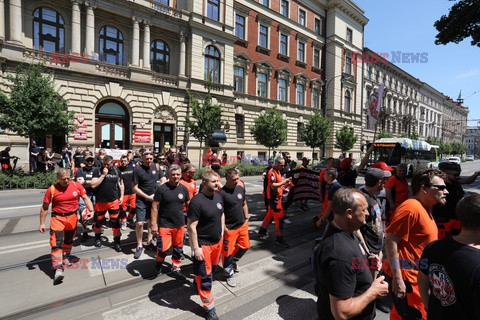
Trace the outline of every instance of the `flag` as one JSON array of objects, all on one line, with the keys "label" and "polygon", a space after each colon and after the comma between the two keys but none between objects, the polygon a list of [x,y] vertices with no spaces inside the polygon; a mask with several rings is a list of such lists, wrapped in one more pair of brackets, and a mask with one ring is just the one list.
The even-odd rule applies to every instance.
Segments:
[{"label": "flag", "polygon": [[382,107],[383,97],[384,85],[383,83],[380,87],[373,91],[373,93],[367,98],[366,105],[367,113],[369,117],[368,120],[368,129],[374,130],[380,116],[381,111]]}]

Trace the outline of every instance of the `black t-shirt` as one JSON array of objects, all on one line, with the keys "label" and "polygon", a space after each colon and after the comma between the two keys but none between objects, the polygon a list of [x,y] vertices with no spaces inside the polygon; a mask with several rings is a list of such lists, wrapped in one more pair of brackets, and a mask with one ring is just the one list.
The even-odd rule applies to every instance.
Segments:
[{"label": "black t-shirt", "polygon": [[187,188],[181,184],[174,186],[167,182],[157,188],[153,199],[160,202],[158,212],[158,226],[166,228],[177,228],[185,225],[185,221],[183,208],[185,203],[189,201],[189,193]]},{"label": "black t-shirt", "polygon": [[188,210],[187,217],[193,221],[198,221],[196,229],[197,233],[197,237],[199,245],[209,245],[218,243],[221,239],[222,227],[221,222],[221,218],[224,211],[222,198],[219,194],[215,192],[212,197],[208,197],[203,193],[201,192],[194,196],[189,205]]},{"label": "black t-shirt", "polygon": [[245,221],[243,210],[243,204],[245,200],[245,195],[246,191],[243,183],[238,183],[233,190],[225,186],[220,190],[219,194],[222,198],[224,204],[225,222],[226,225],[229,230],[235,229],[243,225]]},{"label": "black t-shirt", "polygon": [[[320,319],[334,319],[331,311],[329,294],[341,299],[347,299],[352,297],[356,297],[364,293],[370,287],[373,280],[372,274],[370,270],[363,266],[366,264],[358,261],[365,261],[366,255],[360,244],[358,238],[353,235],[329,225],[321,243],[320,244],[315,259],[317,259],[316,270],[317,288],[318,300],[317,305]],[[375,316],[375,302],[372,302],[358,315],[350,319],[373,319]]]},{"label": "black t-shirt", "polygon": [[138,166],[134,168],[133,180],[133,184],[137,184],[139,189],[145,193],[146,195],[150,195],[154,194],[157,186],[157,181],[164,177],[163,171],[157,169],[157,167],[154,163],[150,168],[143,166]]},{"label": "black t-shirt", "polygon": [[74,163],[75,168],[80,168],[82,163],[84,162],[84,159],[85,157],[83,153],[76,153],[73,155]]},{"label": "black t-shirt", "polygon": [[[120,171],[116,168],[112,167],[108,172],[101,184],[95,188],[96,190],[96,202],[109,202],[114,201],[119,198],[120,194],[119,184],[121,179]],[[102,168],[94,173],[94,177],[96,178],[100,177],[103,168]]]},{"label": "black t-shirt", "polygon": [[133,194],[133,174],[134,168],[128,166],[126,167],[119,167],[120,173],[122,178],[124,182],[124,195],[129,195]]},{"label": "black t-shirt", "polygon": [[0,163],[3,164],[9,164],[10,162],[10,157],[9,152],[5,151],[7,150],[3,150],[1,151],[0,152],[0,157],[3,159],[0,159]]},{"label": "black t-shirt", "polygon": [[452,219],[458,219],[455,213],[456,206],[460,199],[462,199],[465,193],[460,183],[456,182],[457,183],[449,183],[445,182],[447,189],[448,193],[446,196],[446,201],[445,205],[441,206],[433,206],[433,216],[437,222],[446,222]]},{"label": "black t-shirt", "polygon": [[[76,171],[75,178],[82,177],[83,177],[86,182],[90,182],[92,179],[95,173],[98,172],[98,168],[92,167],[90,168],[86,167],[82,167]],[[88,195],[90,195],[94,194],[94,189],[93,189],[90,187],[85,187],[86,190]]]},{"label": "black t-shirt", "polygon": [[451,238],[445,238],[431,243],[426,246],[422,255],[421,262],[429,265],[422,268],[420,264],[420,270],[429,277],[430,285],[430,296],[428,308],[428,319],[445,320],[450,319],[461,320],[480,319],[480,250],[458,242]]},{"label": "black t-shirt", "polygon": [[350,169],[346,171],[340,171],[338,175],[337,179],[342,186],[355,188],[356,186],[357,171],[354,169]]}]

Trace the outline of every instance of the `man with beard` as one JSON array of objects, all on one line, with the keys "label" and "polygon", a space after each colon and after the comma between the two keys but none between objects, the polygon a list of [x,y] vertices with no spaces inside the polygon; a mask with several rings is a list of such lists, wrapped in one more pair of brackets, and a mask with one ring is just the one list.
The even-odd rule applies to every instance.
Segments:
[{"label": "man with beard", "polygon": [[129,160],[128,155],[123,155],[121,158],[121,166],[119,167],[120,173],[124,183],[124,195],[121,210],[120,216],[121,224],[121,229],[126,231],[127,227],[127,220],[129,223],[133,223],[133,218],[135,214],[136,204],[136,195],[133,191],[133,173],[134,167],[129,166]]},{"label": "man with beard", "polygon": [[216,172],[210,169],[205,171],[202,176],[203,189],[191,200],[188,210],[188,224],[187,224],[192,252],[193,266],[196,286],[206,312],[206,319],[214,320],[219,318],[216,314],[213,295],[211,291],[213,279],[213,266],[218,265],[222,247],[222,241],[225,225],[225,218],[222,198],[216,191],[218,188],[218,178]]},{"label": "man with beard", "polygon": [[[92,155],[87,155],[85,158],[84,166],[79,169],[75,174],[76,181],[80,183],[86,189],[87,195],[94,207],[96,203],[95,192],[91,185],[91,182],[94,175],[98,170],[99,168],[93,167],[94,159]],[[80,237],[81,242],[86,242],[88,238],[87,221],[83,220],[82,213],[85,208],[85,203],[81,197],[79,200],[79,207],[80,221],[82,225],[83,230],[81,238]]]},{"label": "man with beard", "polygon": [[179,158],[175,155],[177,155],[177,149],[173,147],[171,148],[170,148],[166,155],[165,164],[167,167],[168,168],[173,164],[181,165],[180,164]]},{"label": "man with beard", "polygon": [[390,319],[426,319],[426,311],[421,300],[417,281],[418,269],[416,262],[420,261],[422,252],[427,245],[438,238],[438,230],[432,215],[433,205],[445,205],[448,192],[444,181],[445,175],[442,171],[431,169],[424,169],[416,172],[411,181],[413,197],[405,201],[398,207],[390,224],[386,231],[386,252],[389,265],[384,271],[390,278],[393,295],[394,305],[390,314]]}]

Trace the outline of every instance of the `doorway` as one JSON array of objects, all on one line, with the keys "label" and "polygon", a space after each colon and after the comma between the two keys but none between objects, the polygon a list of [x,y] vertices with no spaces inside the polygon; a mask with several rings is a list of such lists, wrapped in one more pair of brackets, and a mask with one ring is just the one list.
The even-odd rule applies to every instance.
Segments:
[{"label": "doorway", "polygon": [[175,146],[174,137],[174,124],[169,124],[155,123],[153,127],[154,135],[154,153],[164,153],[165,149],[165,145],[169,145],[171,147]]},{"label": "doorway", "polygon": [[116,148],[121,149],[130,149],[129,120],[128,112],[124,106],[115,101],[107,101],[98,106],[95,119],[95,147],[114,149]]}]

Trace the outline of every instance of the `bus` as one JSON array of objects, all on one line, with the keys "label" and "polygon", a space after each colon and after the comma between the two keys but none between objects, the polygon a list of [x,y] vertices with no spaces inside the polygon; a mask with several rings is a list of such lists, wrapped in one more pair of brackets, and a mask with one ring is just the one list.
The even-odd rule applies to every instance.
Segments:
[{"label": "bus", "polygon": [[[373,142],[374,149],[371,155],[367,166],[369,167],[374,163],[378,161],[384,161],[389,166],[395,168],[398,164],[403,163],[407,164],[407,174],[410,178],[415,171],[426,168],[438,168],[439,159],[438,154],[439,146],[430,144],[424,141],[414,140],[407,138],[383,138]],[[367,147],[371,147],[370,143]]]}]

